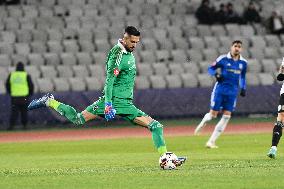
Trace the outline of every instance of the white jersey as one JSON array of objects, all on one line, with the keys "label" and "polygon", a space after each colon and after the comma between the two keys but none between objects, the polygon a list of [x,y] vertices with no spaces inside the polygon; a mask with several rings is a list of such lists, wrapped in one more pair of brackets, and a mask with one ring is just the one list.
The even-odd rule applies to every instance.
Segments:
[{"label": "white jersey", "polygon": [[284,92],[284,83],[283,83],[280,91],[280,95],[282,95]]}]

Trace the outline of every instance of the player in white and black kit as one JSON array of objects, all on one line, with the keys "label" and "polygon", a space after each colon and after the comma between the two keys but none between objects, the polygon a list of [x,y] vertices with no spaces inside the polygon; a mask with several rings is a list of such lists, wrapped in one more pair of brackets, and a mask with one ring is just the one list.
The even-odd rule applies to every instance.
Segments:
[{"label": "player in white and black kit", "polygon": [[[277,120],[274,126],[273,131],[272,140],[272,144],[267,156],[271,158],[275,158],[276,156],[277,150],[277,146],[282,135],[282,129],[284,126],[284,87],[284,82],[280,91],[280,98],[278,108],[278,113]],[[282,62],[277,78],[278,81],[283,81],[284,79],[284,56]]]}]

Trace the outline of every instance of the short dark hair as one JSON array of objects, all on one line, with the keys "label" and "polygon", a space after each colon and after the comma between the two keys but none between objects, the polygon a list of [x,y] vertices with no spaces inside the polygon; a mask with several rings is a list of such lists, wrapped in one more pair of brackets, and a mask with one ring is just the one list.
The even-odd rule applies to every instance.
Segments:
[{"label": "short dark hair", "polygon": [[127,26],[125,29],[125,33],[130,34],[128,35],[140,36],[140,31],[139,31],[133,26]]},{"label": "short dark hair", "polygon": [[232,46],[233,45],[237,43],[238,44],[242,44],[242,41],[240,40],[235,40],[232,42]]}]

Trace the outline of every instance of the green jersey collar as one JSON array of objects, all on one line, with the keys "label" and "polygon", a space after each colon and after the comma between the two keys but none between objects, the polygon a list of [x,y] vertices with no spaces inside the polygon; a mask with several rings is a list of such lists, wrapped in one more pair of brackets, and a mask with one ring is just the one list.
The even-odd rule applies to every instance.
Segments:
[{"label": "green jersey collar", "polygon": [[117,45],[121,48],[123,53],[127,54],[128,53],[122,43],[121,44],[122,39],[119,39]]}]

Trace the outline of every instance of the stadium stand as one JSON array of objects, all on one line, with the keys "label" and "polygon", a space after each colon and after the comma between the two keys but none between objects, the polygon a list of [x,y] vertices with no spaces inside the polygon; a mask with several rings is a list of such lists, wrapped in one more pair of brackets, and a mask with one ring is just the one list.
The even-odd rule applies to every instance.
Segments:
[{"label": "stadium stand", "polygon": [[[269,85],[275,82],[273,73],[278,69],[279,60],[284,52],[284,35],[271,35],[262,24],[250,24],[242,25],[229,23],[224,25],[200,25],[193,14],[201,2],[197,0],[115,0],[115,7],[113,1],[99,0],[22,0],[20,5],[0,6],[0,48],[1,84],[5,79],[6,71],[18,61],[22,62],[27,65],[27,69],[37,81],[35,85],[40,92],[47,91],[66,91],[101,90],[105,79],[104,66],[107,53],[121,35],[125,26],[130,24],[139,27],[142,33],[141,43],[136,52],[135,51],[138,76],[136,81],[137,89],[157,88],[200,87],[212,86],[214,80],[206,74],[208,65],[216,59],[218,55],[227,53],[232,40],[238,38],[244,42],[244,50],[243,55],[248,61],[248,85]],[[283,2],[279,0],[272,1],[264,0],[260,2],[264,10],[260,14],[264,18]],[[246,0],[241,0],[235,8],[240,14],[247,4]],[[219,7],[220,3],[229,1],[221,0],[214,2],[215,7]]]}]

